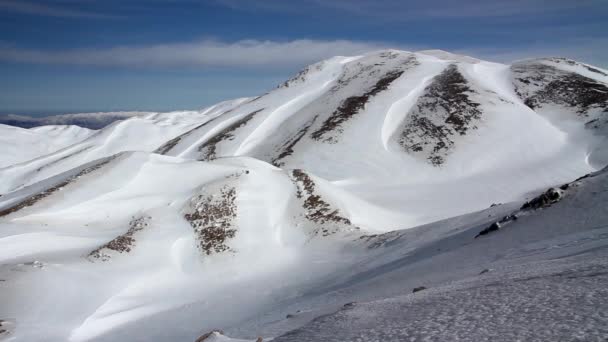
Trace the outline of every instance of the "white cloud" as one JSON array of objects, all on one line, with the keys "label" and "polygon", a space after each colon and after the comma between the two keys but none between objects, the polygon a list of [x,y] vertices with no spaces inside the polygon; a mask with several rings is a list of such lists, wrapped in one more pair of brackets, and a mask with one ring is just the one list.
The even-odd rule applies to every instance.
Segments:
[{"label": "white cloud", "polygon": [[[278,41],[244,40],[231,43],[212,40],[186,43],[174,43],[145,46],[128,46],[93,49],[42,50],[18,48],[0,45],[0,61],[22,63],[117,67],[134,67],[153,68],[176,67],[221,68],[274,70],[293,69],[337,55],[352,56],[379,49],[392,48],[414,51],[424,48],[443,48],[439,47],[407,47],[400,44],[393,44],[385,42],[373,42],[342,40],[310,40],[302,39],[282,42]],[[557,56],[570,58],[605,68],[608,66],[608,40],[601,38],[595,39],[566,39],[554,44],[525,45],[506,47],[473,46],[446,50],[487,60],[508,63],[519,59]]]},{"label": "white cloud", "polygon": [[337,55],[355,55],[389,46],[389,44],[343,40],[306,40],[302,39],[284,42],[270,41],[246,40],[229,43],[209,40],[190,43],[176,43],[134,47],[117,47],[98,49],[40,50],[9,47],[0,47],[0,60],[11,62],[42,64],[56,64],[102,66],[139,66],[143,67],[186,66],[215,67],[264,68],[276,68],[298,66],[316,62]]}]

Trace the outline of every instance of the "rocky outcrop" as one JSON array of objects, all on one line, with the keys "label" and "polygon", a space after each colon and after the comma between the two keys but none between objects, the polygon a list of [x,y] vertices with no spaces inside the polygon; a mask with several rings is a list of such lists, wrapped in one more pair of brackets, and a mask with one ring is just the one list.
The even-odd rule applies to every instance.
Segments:
[{"label": "rocky outcrop", "polygon": [[424,159],[434,166],[442,166],[455,144],[454,137],[466,135],[469,130],[477,128],[476,123],[482,116],[482,112],[479,108],[480,104],[471,100],[470,94],[474,93],[464,76],[459,72],[456,65],[452,64],[432,81],[419,99],[403,124],[398,141],[406,152]]}]

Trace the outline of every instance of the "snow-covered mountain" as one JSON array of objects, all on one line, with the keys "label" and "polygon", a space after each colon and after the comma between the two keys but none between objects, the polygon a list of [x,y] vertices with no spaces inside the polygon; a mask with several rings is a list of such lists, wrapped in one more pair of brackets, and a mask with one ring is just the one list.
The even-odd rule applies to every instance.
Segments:
[{"label": "snow-covered mountain", "polygon": [[[261,96],[224,102],[200,111],[145,114],[118,121],[97,131],[56,126],[27,130],[6,126],[0,148],[10,156],[0,161],[0,311],[3,334],[19,341],[191,340],[218,327],[228,336],[255,340],[258,335],[288,341],[355,340],[350,334],[329,336],[336,324],[317,320],[282,337],[277,337],[349,302],[393,297],[418,286],[444,288],[449,281],[479,284],[480,270],[493,268],[493,278],[518,279],[524,274],[514,268],[541,270],[545,261],[561,273],[562,262],[547,261],[582,254],[589,249],[605,250],[607,229],[604,167],[608,162],[608,71],[566,59],[551,58],[522,61],[509,66],[439,51],[410,52],[391,50],[353,57],[337,57],[311,65],[272,91]],[[598,257],[580,262],[581,267],[605,267],[605,251]],[[601,333],[601,324],[588,326],[587,336]],[[380,340],[402,340],[407,331]],[[569,223],[554,230],[542,223]],[[427,295],[446,296],[451,287]],[[53,142],[30,148],[32,140]],[[227,340],[216,332],[208,340]],[[565,245],[557,252],[550,250],[555,243]],[[22,140],[23,155],[13,147]],[[537,196],[547,188],[564,185]]]}]

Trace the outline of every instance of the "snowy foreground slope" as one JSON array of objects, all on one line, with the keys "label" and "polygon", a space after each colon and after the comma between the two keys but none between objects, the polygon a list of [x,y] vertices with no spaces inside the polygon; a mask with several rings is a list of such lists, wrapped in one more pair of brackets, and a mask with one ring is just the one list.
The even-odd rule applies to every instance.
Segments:
[{"label": "snowy foreground slope", "polygon": [[[523,61],[508,66],[437,51],[408,52],[389,50],[356,57],[337,57],[309,66],[293,78],[263,96],[228,101],[200,111],[142,114],[93,131],[70,126],[47,126],[28,130],[6,126],[0,149],[0,201],[0,338],[18,341],[193,341],[209,332],[206,341],[273,339],[277,341],[528,340],[560,340],[603,341],[608,335],[607,273],[608,227],[608,71],[560,58]],[[34,143],[48,140],[43,149]]]}]

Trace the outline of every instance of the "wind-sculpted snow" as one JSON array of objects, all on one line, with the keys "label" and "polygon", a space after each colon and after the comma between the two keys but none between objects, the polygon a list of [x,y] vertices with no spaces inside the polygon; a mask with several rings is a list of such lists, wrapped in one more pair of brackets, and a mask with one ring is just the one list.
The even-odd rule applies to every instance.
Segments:
[{"label": "wind-sculpted snow", "polygon": [[216,152],[218,145],[224,141],[229,141],[234,139],[234,132],[247,124],[255,115],[264,109],[259,109],[250,113],[239,119],[222,130],[216,135],[198,147],[198,151],[200,154],[199,160],[210,160],[216,158]]},{"label": "wind-sculpted snow", "polygon": [[607,71],[565,59],[528,60],[509,66],[438,51],[410,52],[391,50],[350,57],[336,57],[314,64],[263,96],[226,101],[202,110],[138,115],[95,131],[69,126],[49,126],[28,130],[0,125],[0,258],[0,337],[16,341],[197,341],[263,341],[427,340],[596,340],[606,335],[605,268],[608,255],[608,173],[608,130],[605,101]]},{"label": "wind-sculpted snow", "polygon": [[469,129],[477,129],[476,122],[481,119],[482,113],[479,108],[480,104],[472,101],[469,96],[474,92],[468,85],[467,81],[459,71],[456,65],[452,64],[443,72],[434,78],[433,82],[425,89],[425,94],[419,98],[413,110],[409,113],[398,141],[408,153],[419,155],[435,166],[439,166],[445,162],[448,155],[454,147],[454,140],[456,135],[465,135]]},{"label": "wind-sculpted snow", "polygon": [[294,136],[290,138],[280,146],[278,155],[272,159],[271,163],[276,166],[280,167],[284,166],[285,163],[283,159],[293,154],[295,145],[307,134],[310,128],[315,122],[319,115],[315,116],[298,131]]},{"label": "wind-sculpted snow", "polygon": [[361,111],[371,98],[384,91],[396,80],[403,75],[404,70],[419,65],[414,56],[408,56],[391,70],[383,73],[383,66],[395,59],[400,58],[399,54],[389,52],[384,54],[378,55],[382,62],[373,64],[363,64],[359,61],[354,69],[347,69],[343,75],[339,78],[335,86],[331,89],[331,93],[337,93],[343,88],[345,88],[358,78],[367,79],[372,79],[377,78],[377,81],[364,93],[360,95],[350,96],[344,99],[335,111],[325,120],[318,129],[311,133],[311,137],[315,140],[330,143],[335,143],[339,139],[338,136],[344,132],[344,124]]},{"label": "wind-sculpted snow", "polygon": [[0,168],[4,168],[16,164],[25,162],[60,150],[71,145],[79,142],[94,134],[94,131],[88,129],[75,126],[48,126],[29,129],[23,129],[18,127],[8,126],[0,124],[0,156]]},{"label": "wind-sculpted snow", "polygon": [[112,161],[116,157],[110,157],[93,164],[93,165],[86,167],[74,175],[69,176],[65,179],[26,198],[21,200],[16,204],[12,204],[4,208],[0,208],[0,217],[6,216],[32,206],[55,193],[61,191],[66,186],[80,178],[101,168]]}]

